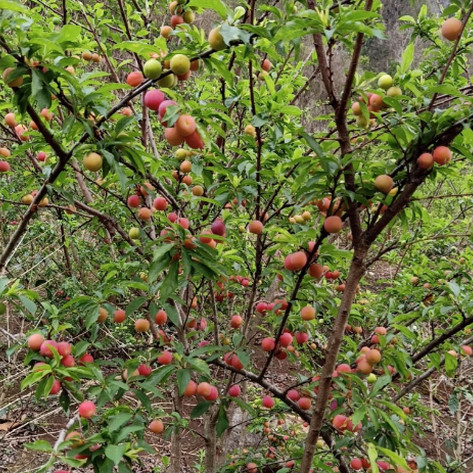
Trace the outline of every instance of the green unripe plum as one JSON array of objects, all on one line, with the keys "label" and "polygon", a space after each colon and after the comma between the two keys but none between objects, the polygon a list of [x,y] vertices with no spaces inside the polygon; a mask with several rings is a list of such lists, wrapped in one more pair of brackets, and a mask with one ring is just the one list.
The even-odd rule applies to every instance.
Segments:
[{"label": "green unripe plum", "polygon": [[177,81],[177,77],[173,74],[169,74],[158,81],[159,86],[165,88],[171,88],[175,85],[175,81]]},{"label": "green unripe plum", "polygon": [[377,378],[377,377],[374,373],[370,373],[367,377],[366,379],[369,384],[374,384],[376,382]]},{"label": "green unripe plum", "polygon": [[158,60],[154,59],[149,59],[144,65],[143,71],[145,76],[150,79],[156,79],[160,76],[162,72],[162,68],[161,64]]},{"label": "green unripe plum", "polygon": [[176,158],[181,161],[186,159],[187,157],[187,152],[185,149],[181,148],[179,148],[175,153]]},{"label": "green unripe plum", "polygon": [[227,48],[227,47],[224,41],[223,37],[220,32],[221,27],[219,26],[210,31],[208,38],[208,42],[209,42],[211,48],[217,51],[223,50]]},{"label": "green unripe plum", "polygon": [[356,118],[356,123],[359,127],[366,128],[367,128],[369,123],[367,119],[362,115],[358,115]]},{"label": "green unripe plum", "polygon": [[134,240],[136,240],[140,238],[140,229],[137,227],[132,227],[129,231],[129,237]]},{"label": "green unripe plum", "polygon": [[386,74],[385,74],[381,76],[378,81],[378,86],[383,89],[386,90],[388,90],[393,84],[393,79],[390,75]]},{"label": "green unripe plum", "polygon": [[386,95],[389,97],[396,97],[402,95],[402,91],[399,87],[395,86],[391,87],[387,90]]},{"label": "green unripe plum", "polygon": [[186,74],[190,69],[190,65],[191,67],[190,61],[188,57],[182,54],[175,54],[177,55],[173,56],[170,62],[170,68],[175,75],[180,76]]},{"label": "green unripe plum", "polygon": [[189,24],[193,23],[195,19],[195,15],[193,11],[189,9],[184,12],[183,17],[185,23]]}]

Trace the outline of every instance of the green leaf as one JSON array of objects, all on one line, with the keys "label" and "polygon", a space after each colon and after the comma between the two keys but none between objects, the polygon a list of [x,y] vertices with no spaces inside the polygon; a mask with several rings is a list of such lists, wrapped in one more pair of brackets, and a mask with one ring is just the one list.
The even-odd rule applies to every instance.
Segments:
[{"label": "green leaf", "polygon": [[457,88],[451,85],[443,84],[445,85],[435,86],[430,88],[426,91],[426,95],[433,95],[434,93],[441,94],[450,95],[453,97],[464,97],[465,95],[460,92]]},{"label": "green leaf", "polygon": [[158,248],[154,250],[153,255],[153,259],[154,261],[158,260],[164,255],[169,253],[171,249],[175,246],[175,243],[166,243],[168,244],[163,244],[158,247]]},{"label": "green leaf", "polygon": [[150,267],[150,268],[148,276],[148,281],[151,283],[155,282],[159,275],[164,269],[168,267],[170,259],[170,256],[166,256],[166,258],[162,258],[153,262]]},{"label": "green leaf", "polygon": [[77,41],[82,29],[80,26],[69,24],[63,26],[60,30],[58,35],[56,41],[61,43],[64,42],[68,42]]},{"label": "green leaf", "polygon": [[396,453],[389,449],[378,446],[377,450],[387,456],[392,462],[394,464],[397,466],[401,466],[405,469],[410,470],[405,459]]},{"label": "green leaf", "polygon": [[404,15],[399,18],[399,21],[404,21],[415,24],[416,21],[412,16],[408,15]]},{"label": "green leaf", "polygon": [[132,471],[126,463],[122,462],[118,465],[118,472],[121,473],[133,473]]},{"label": "green leaf", "polygon": [[59,399],[59,403],[62,408],[67,415],[69,413],[70,401],[70,397],[68,391],[62,388],[61,393]]},{"label": "green leaf", "polygon": [[179,395],[183,395],[183,394],[187,387],[191,378],[191,374],[190,370],[186,369],[179,369],[176,374],[177,378],[178,385]]},{"label": "green leaf", "polygon": [[219,411],[216,428],[217,435],[220,437],[225,431],[229,426],[229,421],[227,416],[226,411],[223,405],[221,405]]},{"label": "green leaf", "polygon": [[204,360],[197,358],[188,358],[187,360],[194,370],[198,372],[203,374],[210,375],[210,370],[208,365]]},{"label": "green leaf", "polygon": [[220,15],[224,20],[229,12],[229,10],[221,0],[190,0],[187,5],[190,7],[196,7],[213,10]]},{"label": "green leaf", "polygon": [[[31,450],[37,451],[48,452],[52,452],[53,448],[49,442],[45,440],[37,440],[33,443],[27,444],[25,444],[25,447]],[[0,5],[1,7],[1,3],[0,1]]]},{"label": "green leaf", "polygon": [[130,41],[125,41],[115,45],[113,49],[117,49],[124,50],[139,54],[143,57],[149,55],[149,53],[156,53],[156,47],[152,45],[148,42]]},{"label": "green leaf", "polygon": [[354,425],[358,424],[358,422],[362,421],[365,416],[367,411],[366,406],[362,406],[356,410],[355,411],[352,416],[352,421]]},{"label": "green leaf", "polygon": [[454,281],[450,281],[448,284],[450,288],[450,289],[455,296],[458,297],[460,293],[460,288],[456,282]]},{"label": "green leaf", "polygon": [[51,391],[53,384],[55,380],[54,376],[49,376],[51,377],[45,378],[38,384],[38,386],[36,392],[36,398],[39,400],[41,396],[44,396],[44,399],[48,397]]},{"label": "green leaf", "polygon": [[113,462],[115,466],[119,464],[123,456],[123,455],[127,448],[125,445],[108,445],[105,450],[105,454],[107,458],[108,458]]},{"label": "green leaf", "polygon": [[137,389],[133,389],[132,391],[139,400],[143,406],[147,411],[148,412],[152,412],[152,408],[151,403],[147,395],[141,390]]},{"label": "green leaf", "polygon": [[408,72],[413,61],[414,57],[415,48],[414,47],[414,43],[409,43],[409,44],[405,49],[403,53],[400,68],[400,73],[404,73]]},{"label": "green leaf", "polygon": [[23,13],[27,11],[27,9],[22,5],[18,2],[16,2],[12,0],[0,0],[0,10],[7,10],[19,12]]},{"label": "green leaf", "polygon": [[369,397],[371,398],[375,396],[380,390],[391,382],[391,376],[388,374],[386,374],[379,377],[378,377],[371,390],[370,393]]},{"label": "green leaf", "polygon": [[401,408],[397,405],[389,401],[385,400],[377,400],[377,404],[378,403],[385,406],[397,415],[402,419],[406,419],[406,415]]},{"label": "green leaf", "polygon": [[383,102],[390,107],[394,108],[394,109],[398,114],[402,114],[402,105],[398,97],[397,98],[387,97],[383,97]]},{"label": "green leaf", "polygon": [[81,340],[74,345],[74,353],[76,357],[79,357],[86,353],[87,349],[89,348],[90,344],[89,342],[85,340]]},{"label": "green leaf", "polygon": [[125,310],[127,316],[128,316],[134,312],[140,307],[147,301],[146,297],[141,296],[134,299],[128,304]]},{"label": "green leaf", "polygon": [[48,365],[42,365],[47,368],[36,371],[34,371],[29,374],[23,379],[21,383],[20,388],[22,391],[27,387],[37,382],[45,376],[51,373],[51,367]]},{"label": "green leaf", "polygon": [[165,381],[172,373],[175,369],[175,366],[170,365],[160,367],[157,371],[150,376],[149,381],[151,383],[156,384],[160,384],[160,383]]},{"label": "green leaf", "polygon": [[132,471],[126,463],[122,462],[118,465],[118,472],[121,473],[133,473]]},{"label": "green leaf", "polygon": [[220,29],[220,33],[223,38],[225,43],[229,46],[233,43],[237,43],[242,42],[247,45],[250,44],[251,34],[245,31],[234,26],[231,26],[224,22]]},{"label": "green leaf", "polygon": [[141,282],[135,281],[124,281],[123,285],[128,288],[132,288],[137,289],[144,291],[146,291],[149,289],[147,285],[147,284]]},{"label": "green leaf", "polygon": [[445,369],[446,373],[449,377],[453,377],[455,375],[458,364],[457,358],[449,353],[445,353]]},{"label": "green leaf", "polygon": [[176,326],[180,326],[180,322],[178,313],[175,306],[167,302],[163,304],[163,307],[167,314],[170,321]]},{"label": "green leaf", "polygon": [[453,392],[448,401],[448,405],[450,412],[452,415],[456,413],[458,410],[459,404],[459,400],[456,392]]},{"label": "green leaf", "polygon": [[32,74],[31,88],[31,92],[33,99],[40,92],[43,87],[43,83],[39,74],[36,70],[37,69],[33,69],[31,70]]},{"label": "green leaf", "polygon": [[118,135],[123,131],[131,124],[135,121],[135,117],[133,115],[129,117],[125,117],[119,120],[118,121],[115,127],[115,134]]},{"label": "green leaf", "polygon": [[108,458],[104,458],[99,460],[98,459],[97,465],[99,468],[100,473],[114,473],[114,462],[112,461]]},{"label": "green leaf", "polygon": [[279,28],[278,29],[276,34],[272,40],[275,42],[282,41],[291,41],[300,37],[315,33],[320,33],[324,32],[324,26],[321,21],[319,15],[314,11],[306,11],[304,13],[305,17],[301,18],[296,18],[288,21]]},{"label": "green leaf", "polygon": [[23,305],[31,315],[34,315],[37,309],[37,305],[28,298],[22,295],[18,295],[18,297],[22,303]]},{"label": "green leaf", "polygon": [[192,411],[191,410],[190,418],[193,419],[197,418],[201,416],[206,412],[207,412],[210,407],[213,403],[209,401],[201,401],[200,403],[196,405]]},{"label": "green leaf", "polygon": [[168,273],[164,279],[160,288],[160,297],[165,300],[171,296],[177,288],[178,282],[178,272],[179,264],[177,260],[171,264]]},{"label": "green leaf", "polygon": [[144,431],[145,427],[143,423],[138,424],[133,424],[125,427],[120,430],[118,435],[116,441],[121,441],[127,438],[131,433]]},{"label": "green leaf", "polygon": [[205,278],[210,279],[214,279],[216,275],[216,274],[213,269],[207,265],[197,261],[192,260],[191,262],[191,266],[195,269],[196,272],[204,276]]},{"label": "green leaf", "polygon": [[319,144],[312,136],[305,132],[304,133],[303,131],[302,136],[306,141],[309,146],[314,150],[319,158],[320,158],[324,157],[325,153],[324,152]]},{"label": "green leaf", "polygon": [[0,278],[0,293],[1,295],[8,284],[9,280],[8,278]]},{"label": "green leaf", "polygon": [[379,415],[376,409],[368,407],[368,411],[370,416],[370,420],[371,420],[375,428],[375,429],[379,429]]},{"label": "green leaf", "polygon": [[130,420],[133,416],[131,413],[127,413],[123,412],[125,413],[120,413],[114,416],[110,422],[109,421],[108,428],[109,432],[113,432],[121,427]]},{"label": "green leaf", "polygon": [[373,473],[379,473],[379,469],[377,464],[376,462],[378,455],[376,448],[373,444],[369,443],[368,446],[368,456],[370,461],[372,472]]}]

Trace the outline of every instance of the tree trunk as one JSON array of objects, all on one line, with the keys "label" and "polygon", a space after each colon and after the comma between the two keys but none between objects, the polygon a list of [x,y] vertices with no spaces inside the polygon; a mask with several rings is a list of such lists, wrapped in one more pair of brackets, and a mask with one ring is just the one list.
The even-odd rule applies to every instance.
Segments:
[{"label": "tree trunk", "polygon": [[206,473],[216,473],[218,464],[217,459],[217,436],[216,427],[218,416],[219,406],[215,404],[210,410],[204,419],[205,450],[205,459],[204,461]]},{"label": "tree trunk", "polygon": [[309,473],[316,447],[316,443],[323,425],[324,418],[332,380],[332,374],[335,368],[338,355],[347,322],[358,285],[366,270],[365,261],[367,250],[366,246],[356,249],[351,264],[346,286],[334,325],[333,330],[328,342],[326,361],[323,367],[321,377],[319,383],[319,390],[314,411],[312,415],[308,434],[306,438],[300,473]]},{"label": "tree trunk", "polygon": [[[182,457],[181,453],[182,447],[181,438],[182,436],[179,430],[174,429],[171,438],[171,450],[170,473],[182,473]],[[182,396],[179,395],[177,387],[175,391],[174,404],[174,408],[177,413],[181,414],[182,410]]]}]

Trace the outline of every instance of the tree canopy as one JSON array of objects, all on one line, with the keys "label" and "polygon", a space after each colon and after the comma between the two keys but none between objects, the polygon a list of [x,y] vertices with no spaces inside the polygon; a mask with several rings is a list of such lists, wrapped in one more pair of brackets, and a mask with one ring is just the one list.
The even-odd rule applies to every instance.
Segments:
[{"label": "tree canopy", "polygon": [[[472,406],[471,373],[473,310],[472,272],[472,106],[471,57],[473,2],[453,0],[438,15],[425,5],[393,21],[407,40],[399,58],[382,71],[366,59],[374,43],[387,39],[382,0],[235,1],[207,0],[84,2],[76,0],[0,0],[1,97],[0,116],[0,316],[3,378],[11,381],[5,413],[14,413],[17,394],[34,396],[38,406],[60,408],[61,428],[52,441],[37,437],[25,446],[42,460],[34,471],[263,473],[322,472],[465,473],[473,468],[467,421]],[[435,422],[444,408],[456,424],[448,436]],[[435,407],[433,380],[443,384],[448,398]]]}]

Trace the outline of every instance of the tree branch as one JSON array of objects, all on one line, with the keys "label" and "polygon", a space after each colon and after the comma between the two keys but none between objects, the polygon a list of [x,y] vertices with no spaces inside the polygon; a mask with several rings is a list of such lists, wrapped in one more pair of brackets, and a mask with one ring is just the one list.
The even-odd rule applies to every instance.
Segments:
[{"label": "tree branch", "polygon": [[[397,402],[403,397],[411,391],[424,380],[429,378],[436,370],[436,366],[433,366],[427,370],[423,373],[414,379],[407,385],[393,398],[393,402]],[[464,340],[462,344],[467,345],[473,342],[473,337],[467,338],[469,339]],[[445,356],[442,357],[439,363],[439,367],[445,365]]]}]

